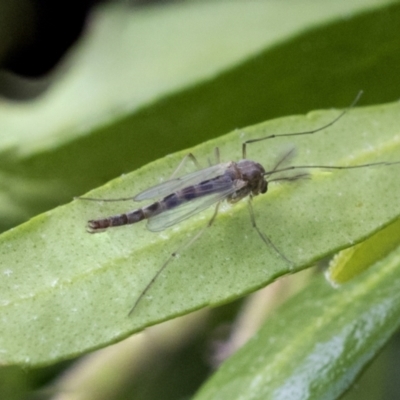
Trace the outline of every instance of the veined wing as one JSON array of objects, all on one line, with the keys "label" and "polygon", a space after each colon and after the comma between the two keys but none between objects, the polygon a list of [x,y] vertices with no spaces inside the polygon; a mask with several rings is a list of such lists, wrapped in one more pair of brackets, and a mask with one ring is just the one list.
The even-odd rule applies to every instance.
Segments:
[{"label": "veined wing", "polygon": [[220,182],[220,187],[217,188],[208,195],[195,199],[189,201],[173,209],[167,210],[162,213],[148,219],[147,228],[151,231],[161,231],[182,221],[208,208],[214,204],[227,198],[231,194],[233,194],[236,190],[240,189],[240,187],[233,185],[232,182],[224,181],[226,182]]},{"label": "veined wing", "polygon": [[163,198],[170,194],[178,191],[188,186],[193,186],[198,184],[203,181],[212,179],[223,174],[229,165],[231,163],[222,163],[190,173],[181,177],[168,180],[143,191],[134,197],[134,201],[141,201],[156,198]]}]

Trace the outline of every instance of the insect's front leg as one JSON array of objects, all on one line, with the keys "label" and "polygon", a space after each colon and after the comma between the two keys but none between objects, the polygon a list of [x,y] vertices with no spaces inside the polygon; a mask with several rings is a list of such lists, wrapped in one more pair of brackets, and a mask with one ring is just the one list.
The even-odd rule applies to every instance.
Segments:
[{"label": "insect's front leg", "polygon": [[280,257],[290,264],[292,266],[295,264],[285,256],[274,244],[259,228],[256,223],[254,212],[252,204],[252,196],[249,196],[248,205],[250,216],[251,222],[253,227],[257,232],[260,237],[266,245],[272,247]]},{"label": "insect's front leg", "polygon": [[242,143],[242,158],[245,159],[247,158],[247,145],[258,142],[279,137],[286,137],[304,135],[311,135],[316,133],[322,131],[331,126],[341,119],[346,113],[356,105],[360,98],[363,92],[360,91],[349,107],[340,112],[338,116],[326,124],[317,128],[311,130],[300,132],[287,133],[277,134],[272,134],[264,137],[252,139],[246,141]]}]

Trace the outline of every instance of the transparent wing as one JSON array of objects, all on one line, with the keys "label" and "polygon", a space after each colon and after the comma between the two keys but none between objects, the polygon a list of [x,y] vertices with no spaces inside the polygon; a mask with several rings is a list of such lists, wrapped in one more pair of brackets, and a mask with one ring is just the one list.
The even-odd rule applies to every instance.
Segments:
[{"label": "transparent wing", "polygon": [[205,180],[212,179],[223,174],[229,165],[229,163],[223,163],[199,170],[181,177],[169,180],[145,190],[134,197],[134,201],[141,201],[156,198],[161,198],[178,191],[188,186],[194,186]]},{"label": "transparent wing", "polygon": [[206,209],[214,204],[227,198],[231,194],[232,194],[241,187],[235,186],[226,182],[224,185],[222,184],[218,191],[215,191],[209,195],[196,199],[194,199],[179,206],[150,218],[147,223],[147,228],[151,231],[161,231],[186,219]]}]

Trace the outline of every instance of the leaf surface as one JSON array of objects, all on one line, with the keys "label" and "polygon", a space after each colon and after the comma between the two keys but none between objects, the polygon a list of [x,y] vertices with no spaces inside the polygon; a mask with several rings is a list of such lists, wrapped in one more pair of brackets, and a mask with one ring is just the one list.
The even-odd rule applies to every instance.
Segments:
[{"label": "leaf surface", "polygon": [[[254,199],[255,218],[260,228],[295,266],[290,265],[261,241],[251,225],[245,201],[220,211],[214,225],[194,244],[183,252],[158,278],[130,318],[128,313],[136,299],[169,255],[205,226],[212,213],[207,211],[159,234],[148,232],[143,224],[123,227],[92,235],[85,231],[86,220],[126,211],[138,205],[129,202],[113,203],[97,203],[78,200],[38,216],[28,222],[1,235],[0,300],[0,346],[2,362],[34,365],[51,363],[116,341],[157,322],[207,306],[216,306],[242,296],[263,286],[282,275],[305,268],[321,258],[361,241],[396,219],[400,214],[400,177],[397,165],[340,171],[313,171],[311,179],[288,184],[271,184],[269,192]],[[287,145],[298,148],[297,165],[353,165],[371,162],[400,160],[399,132],[400,120],[399,103],[382,106],[354,109],[332,127],[312,136],[301,136],[264,141],[249,147],[248,157],[263,164],[266,169],[271,168]],[[339,111],[332,110],[274,120],[238,131],[190,149],[204,166],[216,145],[220,148],[223,161],[240,159],[241,141],[271,134],[308,130],[325,124],[337,116]],[[182,158],[183,152],[159,160],[111,182],[86,196],[108,198],[129,197],[169,177]]]}]

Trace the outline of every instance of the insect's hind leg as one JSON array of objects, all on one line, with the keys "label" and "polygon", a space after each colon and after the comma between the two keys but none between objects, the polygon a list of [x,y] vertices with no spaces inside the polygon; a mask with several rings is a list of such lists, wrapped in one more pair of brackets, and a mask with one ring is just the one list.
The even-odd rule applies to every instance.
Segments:
[{"label": "insect's hind leg", "polygon": [[266,245],[272,247],[278,255],[292,266],[295,264],[285,256],[274,244],[259,228],[256,223],[254,212],[252,204],[252,197],[249,197],[248,204],[249,212],[253,228],[255,229],[260,237]]},{"label": "insect's hind leg", "polygon": [[191,153],[188,153],[181,161],[169,179],[173,179],[178,173],[186,163],[188,160],[189,159],[195,164],[196,168],[200,170],[201,168],[201,167],[198,161],[195,156]]},{"label": "insect's hind leg", "polygon": [[136,300],[128,315],[132,315],[139,303],[146,294],[151,287],[159,276],[165,269],[172,260],[177,257],[180,253],[191,245],[200,238],[205,231],[213,224],[218,213],[220,203],[219,201],[216,205],[214,212],[211,218],[208,222],[206,226],[201,229],[197,234],[171,254],[144,289]]},{"label": "insect's hind leg", "polygon": [[[189,158],[193,163],[194,163],[197,168],[197,169],[201,169],[201,167],[196,158],[192,153],[188,153],[181,161],[169,179],[173,179],[181,169],[186,163]],[[110,199],[98,198],[80,197],[78,196],[73,199],[82,200],[100,202],[111,202],[128,201],[135,200],[134,196],[123,198]]]},{"label": "insect's hind leg", "polygon": [[[173,179],[178,173],[186,163],[189,158],[195,165],[198,170],[202,169],[202,168],[196,157],[192,153],[188,153],[181,161],[176,169],[170,177],[169,179]],[[214,165],[208,157],[208,160],[209,166],[215,165],[220,163],[220,152],[218,147],[215,147],[214,151],[215,163]]]}]

